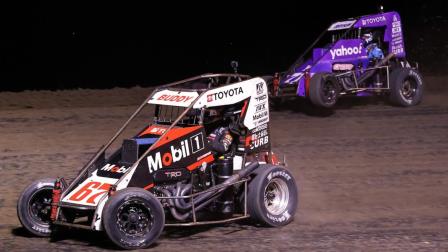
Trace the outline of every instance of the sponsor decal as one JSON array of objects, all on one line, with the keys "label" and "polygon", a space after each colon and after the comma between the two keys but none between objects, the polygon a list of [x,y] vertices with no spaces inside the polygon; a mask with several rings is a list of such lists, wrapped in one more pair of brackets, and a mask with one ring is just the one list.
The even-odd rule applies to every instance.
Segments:
[{"label": "sponsor decal", "polygon": [[401,27],[396,27],[392,28],[392,33],[397,33],[401,32]]},{"label": "sponsor decal", "polygon": [[398,19],[396,15],[393,16],[392,29],[392,33],[391,38],[392,36],[391,47],[391,51],[395,54],[399,54],[404,53],[404,48],[403,44],[401,23]]},{"label": "sponsor decal", "polygon": [[350,21],[345,21],[337,22],[331,25],[328,30],[330,31],[346,29],[350,28],[356,21],[357,20],[348,20]]},{"label": "sponsor decal", "polygon": [[106,171],[114,173],[122,173],[122,174],[126,173],[127,170],[129,170],[129,167],[122,166],[120,167],[116,165],[111,164],[107,164],[99,170]]},{"label": "sponsor decal", "polygon": [[256,112],[255,110],[256,114],[258,112],[265,111],[266,109],[266,103],[262,103],[257,105],[256,106]]},{"label": "sponsor decal", "polygon": [[259,83],[257,83],[256,86],[256,91],[257,95],[258,95],[262,94],[264,90],[263,85],[263,83],[261,82]]},{"label": "sponsor decal", "polygon": [[33,225],[32,228],[33,229],[41,233],[50,233],[51,231],[50,229],[46,229],[38,226]]},{"label": "sponsor decal", "polygon": [[201,133],[195,135],[191,137],[190,138],[191,147],[192,149],[192,153],[195,153],[203,149],[204,149],[203,135],[202,131]]},{"label": "sponsor decal", "polygon": [[264,125],[260,125],[256,127],[253,131],[255,132],[268,129],[268,125],[266,124],[262,124]]},{"label": "sponsor decal", "polygon": [[267,124],[263,124],[256,127],[246,139],[245,145],[251,150],[253,150],[263,146],[269,143],[269,137],[268,126]]},{"label": "sponsor decal", "polygon": [[194,96],[178,95],[170,95],[164,94],[157,98],[157,100],[166,101],[175,102],[184,103],[189,101],[194,98]]},{"label": "sponsor decal", "polygon": [[91,205],[96,205],[103,194],[107,193],[111,185],[111,184],[107,183],[103,183],[98,181],[88,181],[90,182],[85,181],[84,183],[71,193],[69,194],[71,195],[69,199],[68,198],[69,201],[79,203]]},{"label": "sponsor decal", "polygon": [[349,71],[353,69],[354,67],[354,65],[352,64],[334,64],[333,66],[333,70],[336,71]]},{"label": "sponsor decal", "polygon": [[229,98],[238,95],[243,94],[244,92],[242,88],[243,87],[236,87],[234,88],[207,95],[207,102],[210,102],[218,100],[223,99]]},{"label": "sponsor decal", "polygon": [[386,17],[384,16],[380,16],[376,17],[364,19],[361,21],[363,26],[377,23],[384,22],[386,21]]},{"label": "sponsor decal", "polygon": [[147,157],[147,162],[149,169],[149,173],[152,173],[160,169],[167,167],[184,159],[199,151],[204,149],[204,139],[202,131],[201,133],[192,136],[177,143],[173,143],[172,145],[168,147],[166,151],[159,151]]},{"label": "sponsor decal", "polygon": [[159,152],[156,153],[147,157],[147,160],[149,169],[149,173],[152,173],[164,167],[170,166],[173,163],[175,163],[181,160],[186,157],[190,156],[191,154],[189,146],[189,142],[188,140],[185,140],[181,141],[180,146],[170,146],[170,151],[166,152],[162,154]]},{"label": "sponsor decal", "polygon": [[268,213],[267,212],[267,217],[271,220],[275,222],[280,222],[278,223],[284,222],[290,219],[291,217],[291,216],[288,211],[286,211],[280,216],[274,216]]},{"label": "sponsor decal", "polygon": [[418,73],[413,70],[411,70],[410,69],[409,74],[414,77],[418,80],[417,83],[418,85],[422,85],[423,81],[421,77]]},{"label": "sponsor decal", "polygon": [[331,56],[333,60],[337,57],[348,56],[361,54],[362,52],[362,44],[361,42],[359,46],[349,47],[344,47],[344,45],[341,45],[341,47],[336,49],[332,49],[330,50]]},{"label": "sponsor decal", "polygon": [[249,149],[252,150],[260,147],[269,143],[269,138],[268,133],[267,131],[263,131],[255,134],[251,135],[251,140],[249,145]]},{"label": "sponsor decal", "polygon": [[264,118],[258,121],[258,124],[261,124],[266,122],[270,119],[267,117],[265,118]]},{"label": "sponsor decal", "polygon": [[284,171],[274,171],[276,172],[272,172],[267,176],[267,180],[271,180],[274,177],[279,177],[279,176],[283,177],[288,180],[288,181],[292,179],[292,178],[289,174]]},{"label": "sponsor decal", "polygon": [[166,177],[167,175],[167,178],[174,178],[181,177],[182,175],[182,171],[167,171],[165,172],[164,173]]},{"label": "sponsor decal", "polygon": [[149,131],[150,134],[161,135],[166,131],[166,128],[158,127],[152,127]]},{"label": "sponsor decal", "polygon": [[263,111],[263,112],[256,114],[253,115],[253,119],[254,121],[262,118],[267,116],[268,114],[268,112],[267,111]]},{"label": "sponsor decal", "polygon": [[149,134],[156,135],[163,135],[167,129],[168,128],[158,125],[151,125],[139,134],[139,137]]},{"label": "sponsor decal", "polygon": [[267,99],[267,95],[266,94],[256,97],[255,98],[256,101],[258,102],[263,101]]}]

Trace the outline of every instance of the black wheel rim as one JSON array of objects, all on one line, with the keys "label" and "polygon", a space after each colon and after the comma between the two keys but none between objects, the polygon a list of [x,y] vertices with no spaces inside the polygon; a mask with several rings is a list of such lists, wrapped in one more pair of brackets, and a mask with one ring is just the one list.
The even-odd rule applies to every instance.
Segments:
[{"label": "black wheel rim", "polygon": [[322,96],[324,100],[324,102],[328,104],[332,104],[336,102],[337,97],[338,93],[337,92],[337,88],[333,82],[324,80],[323,83],[322,92]]},{"label": "black wheel rim", "polygon": [[410,78],[408,78],[403,81],[400,91],[402,96],[407,100],[412,100],[415,96],[417,92],[418,87],[417,83],[414,79]]},{"label": "black wheel rim", "polygon": [[149,206],[145,202],[138,200],[129,200],[122,204],[119,208],[117,214],[117,224],[121,232],[128,236],[133,237],[139,237],[143,236],[149,232],[153,224],[154,219]]},{"label": "black wheel rim", "polygon": [[50,221],[51,212],[52,190],[51,188],[42,188],[34,193],[31,197],[29,203],[29,213],[33,220],[41,224],[48,224]]}]

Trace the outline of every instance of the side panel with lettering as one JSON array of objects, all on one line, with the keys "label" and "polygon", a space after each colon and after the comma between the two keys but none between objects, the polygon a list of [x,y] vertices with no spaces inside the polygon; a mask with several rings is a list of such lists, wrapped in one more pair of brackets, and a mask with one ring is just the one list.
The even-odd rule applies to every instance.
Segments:
[{"label": "side panel with lettering", "polygon": [[[163,170],[181,169],[185,169],[196,163],[200,162],[203,159],[211,154],[210,148],[205,138],[205,130],[201,127],[193,131],[186,131],[187,133],[178,137],[171,141],[165,142],[149,153],[138,165],[133,176],[132,177],[128,186],[143,187],[154,182],[153,175],[154,177],[155,172]],[[178,175],[174,173],[169,173],[169,175]]]}]

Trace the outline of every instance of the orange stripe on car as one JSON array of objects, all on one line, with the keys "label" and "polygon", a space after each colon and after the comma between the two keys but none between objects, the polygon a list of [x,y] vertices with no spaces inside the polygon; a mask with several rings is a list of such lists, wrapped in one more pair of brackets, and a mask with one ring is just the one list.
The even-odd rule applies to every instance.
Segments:
[{"label": "orange stripe on car", "polygon": [[159,147],[169,142],[188,134],[202,127],[203,126],[192,126],[194,127],[178,128],[174,128],[169,131],[164,137],[164,138],[159,141],[154,148],[154,149]]},{"label": "orange stripe on car", "polygon": [[191,171],[197,168],[203,164],[201,163],[209,163],[213,161],[214,159],[213,155],[211,154],[206,157],[188,166],[187,167],[188,170]]},{"label": "orange stripe on car", "polygon": [[248,101],[246,100],[245,99],[244,104],[240,115],[243,116],[247,108]]},{"label": "orange stripe on car", "polygon": [[147,190],[153,187],[154,187],[154,183],[152,183],[148,185],[143,188],[145,190]]}]

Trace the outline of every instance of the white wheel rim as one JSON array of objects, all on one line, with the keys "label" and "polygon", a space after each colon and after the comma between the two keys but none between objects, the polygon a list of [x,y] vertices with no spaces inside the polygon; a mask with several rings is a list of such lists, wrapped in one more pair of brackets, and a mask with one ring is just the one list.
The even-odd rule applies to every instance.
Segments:
[{"label": "white wheel rim", "polygon": [[279,215],[283,213],[287,209],[289,201],[289,190],[287,185],[284,180],[277,178],[273,178],[268,184],[265,188],[264,193],[264,201],[265,207],[269,213],[269,214],[274,215]]}]

